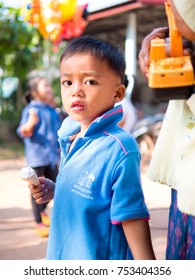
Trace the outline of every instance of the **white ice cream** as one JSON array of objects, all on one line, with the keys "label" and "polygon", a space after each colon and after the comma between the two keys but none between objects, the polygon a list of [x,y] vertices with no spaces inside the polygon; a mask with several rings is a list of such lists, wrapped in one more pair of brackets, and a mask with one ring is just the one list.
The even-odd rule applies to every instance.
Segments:
[{"label": "white ice cream", "polygon": [[35,174],[36,174],[34,170],[30,167],[23,167],[20,172],[21,179],[22,178],[29,178],[33,176]]},{"label": "white ice cream", "polygon": [[38,186],[40,184],[39,179],[37,175],[34,170],[30,167],[23,167],[20,172],[20,177],[27,182],[36,186]]}]

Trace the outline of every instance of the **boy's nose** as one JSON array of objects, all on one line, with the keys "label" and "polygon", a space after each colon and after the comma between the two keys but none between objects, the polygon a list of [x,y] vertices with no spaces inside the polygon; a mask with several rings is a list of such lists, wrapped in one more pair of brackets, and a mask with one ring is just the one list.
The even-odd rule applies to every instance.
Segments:
[{"label": "boy's nose", "polygon": [[81,86],[79,85],[75,85],[73,89],[72,94],[74,96],[84,96],[84,92]]}]

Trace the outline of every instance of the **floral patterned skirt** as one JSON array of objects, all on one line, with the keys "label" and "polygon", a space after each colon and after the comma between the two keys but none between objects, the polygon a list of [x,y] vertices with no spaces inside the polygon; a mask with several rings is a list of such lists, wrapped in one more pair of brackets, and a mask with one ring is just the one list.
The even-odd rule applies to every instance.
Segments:
[{"label": "floral patterned skirt", "polygon": [[172,189],[172,194],[170,210],[169,215],[168,236],[167,240],[166,259],[169,260],[195,260],[195,216],[190,215],[182,213],[178,208],[177,205],[177,191]]}]

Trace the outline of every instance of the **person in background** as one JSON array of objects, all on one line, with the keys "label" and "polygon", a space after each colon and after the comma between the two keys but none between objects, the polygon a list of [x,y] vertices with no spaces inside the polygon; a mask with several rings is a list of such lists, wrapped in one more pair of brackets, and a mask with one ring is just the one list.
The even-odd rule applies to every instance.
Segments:
[{"label": "person in background", "polygon": [[[166,259],[171,260],[195,260],[195,174],[194,170],[195,160],[195,94],[193,93],[187,100],[170,100],[163,124],[159,135],[148,171],[148,178],[155,181],[171,187],[171,202],[169,214],[168,235],[167,240]],[[176,25],[184,38],[195,42],[195,0],[171,0],[170,3],[175,19]],[[157,37],[165,39],[167,28],[158,28],[153,30],[143,41],[139,55],[140,68],[144,74],[148,75],[148,70],[150,63],[149,59],[150,43],[152,39]],[[191,49],[184,48],[184,55],[190,55]]]},{"label": "person in background", "polygon": [[[155,259],[151,239],[148,220],[149,214],[144,198],[140,176],[140,154],[138,146],[135,140],[132,136],[117,125],[122,117],[122,106],[113,107],[124,98],[125,90],[124,82],[125,62],[123,52],[108,42],[88,36],[83,36],[71,40],[62,53],[60,62],[61,92],[64,108],[69,116],[64,120],[58,133],[61,150],[61,157],[60,168],[56,183],[46,178],[39,178],[41,184],[37,187],[29,185],[31,192],[38,203],[49,201],[54,198],[50,231],[47,252],[47,259],[84,260],[115,260],[131,258],[144,260]],[[128,254],[128,244],[132,252]]]},{"label": "person in background", "polygon": [[[55,107],[54,96],[51,86],[47,78],[38,76],[29,79],[28,84],[28,89],[25,94],[25,98],[27,103],[26,107],[23,109],[21,119],[17,129],[17,133],[24,141],[26,164],[34,169],[38,176],[41,176],[49,178],[55,181],[58,173],[58,167],[60,159],[60,148],[57,139],[57,132],[62,122],[61,116]],[[50,218],[46,212],[48,202],[40,205],[36,203],[35,199],[31,195],[32,208],[36,225],[36,233],[42,237],[47,237],[49,233]]]},{"label": "person in background", "polygon": [[[125,130],[130,133],[137,119],[137,115],[136,110],[131,101],[131,93],[129,94],[126,93],[124,98],[123,99],[119,104],[121,104],[123,108],[123,116],[122,120],[118,123],[119,126]],[[129,83],[129,81],[127,75],[125,75],[124,83],[126,91],[127,91]]]}]

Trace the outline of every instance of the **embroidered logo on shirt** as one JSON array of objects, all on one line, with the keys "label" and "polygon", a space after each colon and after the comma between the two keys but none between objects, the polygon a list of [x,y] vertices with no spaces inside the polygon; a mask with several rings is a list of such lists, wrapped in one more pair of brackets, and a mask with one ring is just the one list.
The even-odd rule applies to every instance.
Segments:
[{"label": "embroidered logo on shirt", "polygon": [[87,171],[82,171],[77,182],[71,190],[73,192],[88,199],[93,199],[92,190],[92,186],[94,179],[95,181],[95,176],[91,173]]}]

